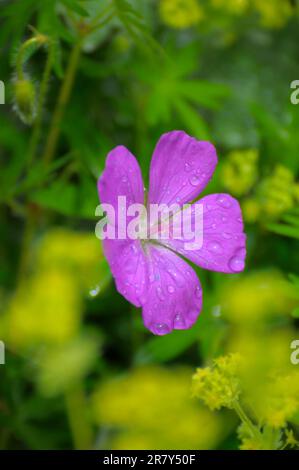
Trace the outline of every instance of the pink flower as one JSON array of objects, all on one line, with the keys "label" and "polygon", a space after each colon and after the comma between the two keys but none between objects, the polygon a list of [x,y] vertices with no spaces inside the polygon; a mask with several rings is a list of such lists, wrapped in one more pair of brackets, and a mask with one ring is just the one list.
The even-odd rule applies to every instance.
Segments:
[{"label": "pink flower", "polygon": [[[117,290],[130,302],[136,306],[141,307],[144,324],[150,331],[157,335],[169,334],[173,329],[188,329],[195,323],[202,308],[202,288],[197,275],[184,258],[205,269],[227,273],[239,273],[244,269],[246,253],[246,236],[243,231],[242,213],[238,202],[228,194],[212,194],[192,203],[193,215],[196,204],[201,204],[203,211],[203,244],[199,249],[186,250],[186,240],[174,238],[171,234],[167,240],[113,239],[103,239],[104,251],[116,283]],[[174,131],[162,135],[155,149],[151,162],[148,204],[179,204],[180,207],[198,197],[212,177],[217,163],[216,149],[210,142],[196,140],[182,131]],[[143,205],[145,195],[140,167],[135,158],[125,147],[119,146],[110,152],[106,161],[106,167],[98,183],[98,187],[101,203],[110,204],[117,210],[118,196],[126,196],[128,204],[138,203]]]}]

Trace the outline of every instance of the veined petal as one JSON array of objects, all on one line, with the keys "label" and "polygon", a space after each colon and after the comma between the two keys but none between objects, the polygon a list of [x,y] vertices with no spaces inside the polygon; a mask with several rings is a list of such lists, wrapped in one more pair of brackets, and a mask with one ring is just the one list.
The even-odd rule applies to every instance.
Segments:
[{"label": "veined petal", "polygon": [[145,255],[139,240],[132,241],[128,240],[110,240],[106,239],[103,242],[104,253],[110,266],[112,274],[114,278],[118,292],[126,298],[126,299],[137,307],[140,307],[145,301],[148,289],[148,269]]},{"label": "veined petal", "polygon": [[195,323],[202,308],[202,289],[199,280],[194,271],[184,260],[169,250],[161,246],[148,245],[149,281],[147,299],[143,306],[142,314],[145,326],[152,332],[157,335],[164,335],[169,333],[174,329],[188,329]]},{"label": "veined petal", "polygon": [[[202,205],[203,219],[202,248],[190,250],[186,248],[186,243],[191,243],[195,241],[195,237],[189,240],[183,239],[171,239],[160,242],[168,246],[202,268],[217,272],[232,273],[237,273],[243,271],[245,267],[246,249],[246,236],[243,230],[244,229],[241,209],[237,200],[227,194],[212,194],[201,199],[192,205],[192,220],[194,217],[194,211],[195,205]],[[192,222],[192,229],[195,233],[195,224],[193,219]]]},{"label": "veined petal", "polygon": [[151,163],[150,172],[149,203],[162,204],[178,204],[181,206],[185,203],[193,200],[199,195],[209,182],[214,172],[217,162],[217,157],[215,147],[210,143],[206,141],[199,141],[191,137],[182,131],[175,131],[164,134],[160,139],[154,151]]},{"label": "veined petal", "polygon": [[118,146],[111,151],[107,156],[105,169],[98,181],[98,190],[101,203],[110,204],[114,207],[116,218],[116,223],[117,225],[118,205],[118,196],[125,196],[127,207],[135,203],[144,204],[144,190],[141,172],[138,162],[132,153],[126,148],[122,146]]}]

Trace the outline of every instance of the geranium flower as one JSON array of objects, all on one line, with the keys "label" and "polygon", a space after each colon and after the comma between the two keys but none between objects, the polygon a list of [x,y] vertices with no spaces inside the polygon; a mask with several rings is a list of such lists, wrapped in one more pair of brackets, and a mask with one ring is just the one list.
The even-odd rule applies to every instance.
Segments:
[{"label": "geranium flower", "polygon": [[[143,324],[155,335],[165,335],[176,329],[188,329],[195,323],[202,308],[202,287],[196,274],[184,258],[205,269],[227,273],[239,273],[245,268],[246,244],[246,236],[243,231],[242,213],[238,202],[228,194],[213,194],[204,197],[192,204],[192,215],[196,204],[201,204],[203,209],[203,243],[200,249],[188,250],[184,239],[176,239],[170,235],[167,240],[103,239],[104,253],[109,263],[118,291],[130,302],[137,307],[142,307]],[[217,162],[216,150],[212,144],[206,141],[199,141],[182,131],[175,131],[162,135],[154,151],[150,167],[150,180],[147,204],[178,204],[182,209],[184,204],[194,201],[212,178]],[[104,171],[98,182],[98,188],[101,203],[112,204],[117,215],[118,196],[126,196],[128,204],[144,204],[145,194],[141,171],[137,161],[127,148],[119,145],[109,153]]]}]

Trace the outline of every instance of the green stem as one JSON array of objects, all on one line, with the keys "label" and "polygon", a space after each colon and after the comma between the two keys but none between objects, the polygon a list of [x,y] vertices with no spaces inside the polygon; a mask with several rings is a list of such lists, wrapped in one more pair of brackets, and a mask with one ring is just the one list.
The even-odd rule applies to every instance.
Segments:
[{"label": "green stem", "polygon": [[54,157],[60,133],[61,123],[65,110],[67,104],[70,97],[74,82],[76,73],[78,66],[81,53],[82,45],[82,37],[76,43],[73,48],[70,56],[64,80],[62,84],[58,99],[54,113],[51,126],[50,128],[43,158],[45,165],[48,165]]},{"label": "green stem", "polygon": [[243,423],[246,424],[251,431],[253,436],[256,436],[259,440],[262,437],[260,432],[256,426],[255,426],[247,415],[240,403],[239,401],[235,400],[233,408]]},{"label": "green stem", "polygon": [[69,390],[65,394],[65,400],[69,423],[73,439],[74,445],[76,450],[87,450],[92,448],[92,430],[91,426],[86,410],[86,401],[84,393],[81,386],[78,385]]},{"label": "green stem", "polygon": [[20,81],[24,79],[24,74],[23,67],[25,60],[25,54],[28,48],[29,48],[35,45],[39,46],[46,43],[47,41],[47,37],[40,34],[33,37],[24,42],[20,48],[17,56],[16,63],[16,67],[17,77]]},{"label": "green stem", "polygon": [[37,114],[33,131],[29,145],[28,160],[28,166],[32,164],[36,156],[36,152],[40,137],[41,133],[42,122],[43,108],[46,98],[50,76],[52,68],[54,55],[54,46],[53,41],[50,41],[47,55],[47,59],[41,83],[37,109]]}]

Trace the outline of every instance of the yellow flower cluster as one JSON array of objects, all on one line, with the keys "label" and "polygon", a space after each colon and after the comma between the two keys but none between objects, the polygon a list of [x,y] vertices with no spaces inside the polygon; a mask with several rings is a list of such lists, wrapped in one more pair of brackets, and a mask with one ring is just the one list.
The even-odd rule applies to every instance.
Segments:
[{"label": "yellow flower cluster", "polygon": [[100,385],[93,399],[96,419],[99,424],[109,426],[120,430],[108,445],[115,449],[167,449],[171,448],[178,449],[186,448],[191,449],[204,449],[213,447],[216,443],[219,435],[218,419],[207,410],[199,407],[197,403],[190,398],[190,371],[186,369],[173,370],[150,366],[139,368],[120,378]]},{"label": "yellow flower cluster", "polygon": [[213,8],[223,10],[229,13],[239,15],[245,13],[248,8],[250,0],[211,0],[211,4]]},{"label": "yellow flower cluster", "polygon": [[192,387],[192,392],[193,396],[199,398],[212,410],[216,410],[222,408],[222,407],[233,408],[241,392],[240,381],[238,377],[238,373],[240,366],[241,358],[238,353],[232,354],[214,360],[212,367],[199,368],[193,376]]},{"label": "yellow flower cluster", "polygon": [[225,188],[230,191],[233,195],[240,196],[248,193],[256,182],[258,174],[257,162],[258,160],[258,151],[254,149],[247,150],[239,150],[230,152],[227,157],[226,160],[222,166],[222,180]]},{"label": "yellow flower cluster", "polygon": [[[197,370],[193,377],[192,394],[201,400],[212,410],[217,410],[223,407],[233,409],[239,417],[241,424],[238,429],[238,435],[241,441],[240,448],[250,450],[278,449],[298,444],[292,433],[285,432],[285,436],[283,440],[283,432],[287,429],[288,423],[295,419],[299,411],[299,372],[290,367],[284,367],[288,359],[288,355],[269,348],[277,343],[277,337],[268,342],[264,334],[259,336],[261,342],[260,346],[253,335],[250,342],[251,348],[251,356],[248,347],[243,348],[242,354],[232,353],[214,360],[212,366]],[[284,346],[290,344],[281,337]],[[243,339],[249,341],[250,338],[243,335]],[[283,373],[283,371],[288,369],[288,373]],[[270,362],[273,357],[273,364]]]},{"label": "yellow flower cluster", "polygon": [[264,406],[261,406],[259,410],[259,417],[266,423],[275,429],[285,427],[290,419],[292,419],[299,409],[299,372],[294,371],[294,372],[286,376],[279,376],[268,382],[268,394],[267,398],[264,402]]},{"label": "yellow flower cluster", "polygon": [[290,209],[294,206],[296,193],[296,185],[293,173],[287,168],[282,165],[277,165],[274,170],[273,174],[264,180],[261,184],[258,191],[258,196],[260,200],[262,212],[271,218],[279,216],[282,213]]},{"label": "yellow flower cluster", "polygon": [[190,27],[195,25],[199,23],[204,17],[203,10],[197,0],[161,0],[159,5],[160,11],[160,15],[163,22],[168,26],[173,28],[182,29]]},{"label": "yellow flower cluster", "polygon": [[[264,324],[268,321],[289,314],[298,303],[297,294],[294,287],[285,279],[279,271],[269,271],[253,272],[240,278],[227,280],[221,289],[220,298],[220,302],[223,308],[223,316],[235,325],[245,325],[247,329],[251,326],[256,327],[257,324]],[[275,297],[275,302],[272,301]]]},{"label": "yellow flower cluster", "polygon": [[279,28],[283,27],[294,13],[294,9],[291,4],[290,0],[253,0],[253,6],[256,10],[260,16],[261,25],[267,28]]},{"label": "yellow flower cluster", "polygon": [[31,275],[22,280],[9,304],[0,326],[1,331],[8,341],[15,346],[25,346],[48,343],[63,343],[76,335],[79,329],[82,306],[82,291],[94,286],[96,282],[100,282],[104,285],[108,278],[106,267],[99,242],[93,235],[63,230],[54,230],[44,236],[37,251],[35,267]]},{"label": "yellow flower cluster", "polygon": [[[254,190],[253,195],[247,197],[242,203],[242,207],[245,220],[250,223],[256,222],[257,220],[264,221],[275,220],[282,214],[287,211],[293,209],[296,204],[299,200],[299,186],[294,177],[293,172],[284,166],[279,164],[274,169],[270,175],[259,182]],[[240,183],[236,182],[236,188],[238,189]],[[230,186],[233,187],[233,181],[232,179]],[[232,168],[229,172],[233,173]]]},{"label": "yellow flower cluster", "polygon": [[168,26],[179,29],[187,28],[197,24],[205,18],[208,18],[211,23],[215,20],[215,16],[221,13],[225,16],[236,16],[252,14],[258,15],[259,21],[262,27],[272,29],[284,27],[295,11],[289,0],[210,0],[203,4],[200,0],[160,0],[159,8],[162,21]]}]

